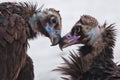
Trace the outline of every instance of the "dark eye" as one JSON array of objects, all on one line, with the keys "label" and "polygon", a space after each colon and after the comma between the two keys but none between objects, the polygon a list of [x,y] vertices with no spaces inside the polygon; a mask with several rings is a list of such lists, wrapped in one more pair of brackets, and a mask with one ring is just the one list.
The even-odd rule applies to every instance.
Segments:
[{"label": "dark eye", "polygon": [[50,20],[51,23],[57,24],[57,20],[56,17],[51,17]]},{"label": "dark eye", "polygon": [[76,33],[79,33],[80,31],[80,27],[76,27],[75,30]]},{"label": "dark eye", "polygon": [[81,28],[79,26],[75,26],[71,31],[71,35],[79,35],[81,32]]}]

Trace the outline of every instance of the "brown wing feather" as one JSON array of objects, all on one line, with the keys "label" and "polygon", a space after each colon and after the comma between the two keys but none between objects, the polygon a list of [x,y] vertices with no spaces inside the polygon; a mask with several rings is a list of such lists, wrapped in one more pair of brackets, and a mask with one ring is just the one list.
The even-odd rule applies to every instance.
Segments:
[{"label": "brown wing feather", "polygon": [[18,77],[17,80],[34,80],[34,71],[33,73],[34,69],[33,63],[31,58],[27,55],[24,67],[21,69]]},{"label": "brown wing feather", "polygon": [[21,68],[24,65],[26,57],[27,43],[27,39],[25,27],[24,19],[22,19],[19,15],[15,14],[11,14],[9,15],[0,17],[0,65],[1,63],[0,68],[0,80],[14,80],[16,79]]}]

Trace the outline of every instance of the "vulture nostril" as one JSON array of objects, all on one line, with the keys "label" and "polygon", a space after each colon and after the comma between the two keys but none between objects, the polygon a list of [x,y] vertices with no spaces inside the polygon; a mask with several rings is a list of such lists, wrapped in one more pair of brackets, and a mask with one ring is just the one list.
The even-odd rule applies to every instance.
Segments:
[{"label": "vulture nostril", "polygon": [[68,35],[67,38],[70,38],[72,36]]},{"label": "vulture nostril", "polygon": [[59,34],[59,32],[57,31],[54,32],[57,34]]},{"label": "vulture nostril", "polygon": [[56,31],[55,33],[57,34],[59,32]]}]

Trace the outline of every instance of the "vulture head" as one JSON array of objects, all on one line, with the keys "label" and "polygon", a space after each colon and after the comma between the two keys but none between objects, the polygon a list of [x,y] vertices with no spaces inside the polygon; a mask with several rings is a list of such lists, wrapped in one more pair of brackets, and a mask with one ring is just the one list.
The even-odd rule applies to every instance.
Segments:
[{"label": "vulture head", "polygon": [[29,19],[29,23],[32,28],[34,31],[35,32],[40,32],[51,40],[52,45],[54,45],[58,44],[61,37],[60,34],[61,36],[61,28],[62,24],[61,21],[61,17],[59,13],[60,12],[52,8],[49,9],[45,9],[45,10],[34,13]]},{"label": "vulture head", "polygon": [[111,25],[106,28],[106,22],[103,26],[99,26],[98,23],[98,21],[93,17],[88,15],[85,15],[81,16],[81,17],[73,27],[69,33],[68,33],[64,36],[63,37],[60,42],[59,45],[61,49],[75,44],[79,44],[90,45],[95,45],[93,44],[98,43],[100,38],[102,38],[103,41],[104,39],[103,44],[105,41],[105,45],[107,42],[107,45],[113,46],[114,44],[114,39],[115,41],[114,37],[115,33],[114,35],[114,30],[112,26],[113,25]]}]

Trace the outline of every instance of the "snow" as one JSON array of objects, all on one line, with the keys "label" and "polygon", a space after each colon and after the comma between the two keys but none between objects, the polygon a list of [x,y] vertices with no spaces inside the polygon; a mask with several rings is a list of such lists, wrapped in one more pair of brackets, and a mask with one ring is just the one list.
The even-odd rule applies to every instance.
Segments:
[{"label": "snow", "polygon": [[[69,31],[70,31],[71,27],[75,24],[78,19],[79,21],[80,16],[84,14],[86,14],[90,15],[94,17],[102,24],[106,21],[108,24],[115,23],[116,23],[117,35],[116,41],[116,45],[114,49],[114,61],[116,62],[120,62],[120,53],[119,55],[120,49],[120,26],[120,0],[32,0],[20,0],[16,2],[24,1],[29,1],[35,3],[37,3],[39,7],[40,6],[43,4],[44,4],[44,8],[54,8],[61,11],[60,12],[60,13],[62,17],[62,26],[63,24],[62,32],[62,36]],[[74,49],[74,50],[78,47],[72,46],[62,51],[60,50],[58,46],[51,47],[50,44],[51,46],[49,39],[43,36],[38,36],[38,38],[34,40],[29,41],[30,45],[30,48],[28,48],[28,53],[31,57],[33,60],[34,64],[35,76],[35,80],[63,80],[59,77],[61,77],[61,75],[59,72],[51,71],[56,68],[57,68],[57,66],[61,65],[62,61],[61,56],[63,56],[67,57],[69,54],[68,50]],[[17,1],[15,0],[3,0],[6,1],[11,1],[15,2]],[[4,2],[2,1],[0,1],[0,2]]]}]

